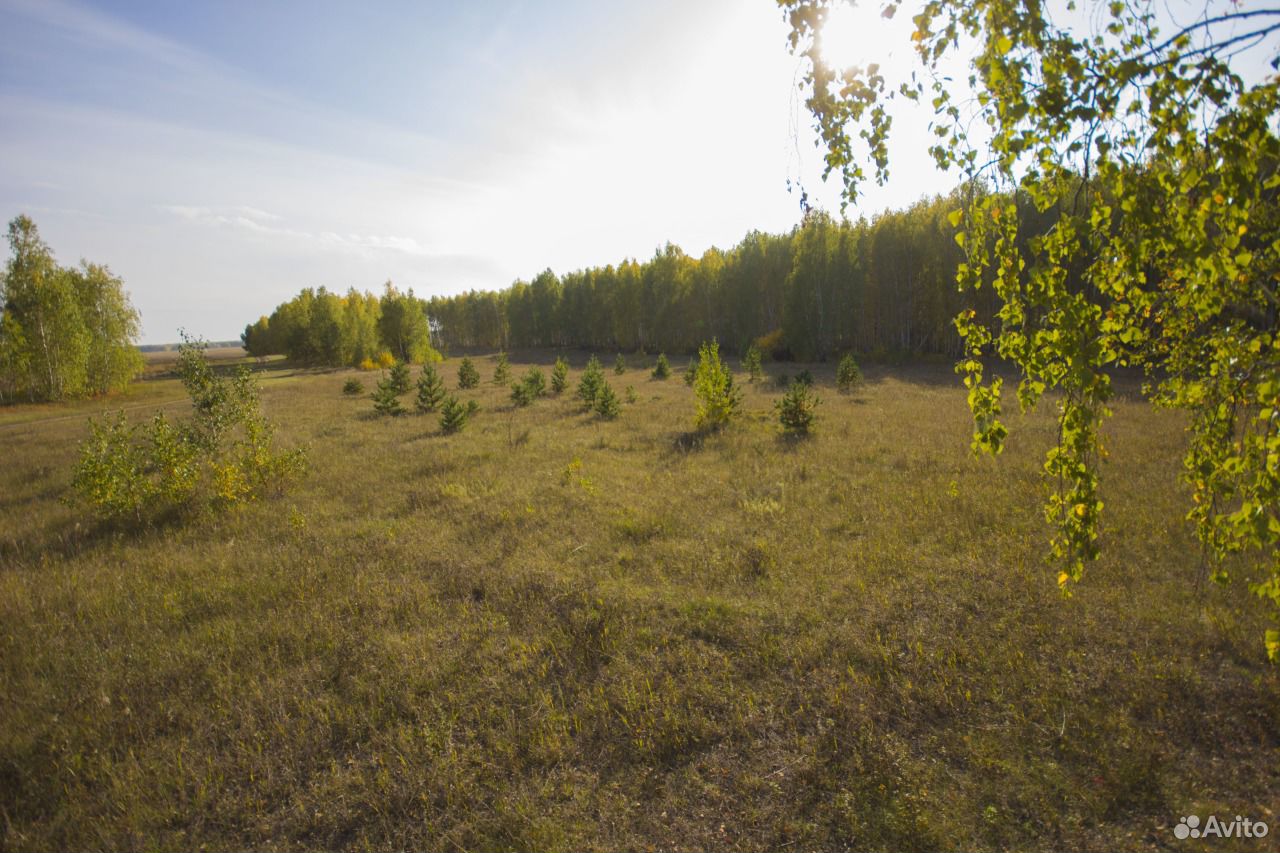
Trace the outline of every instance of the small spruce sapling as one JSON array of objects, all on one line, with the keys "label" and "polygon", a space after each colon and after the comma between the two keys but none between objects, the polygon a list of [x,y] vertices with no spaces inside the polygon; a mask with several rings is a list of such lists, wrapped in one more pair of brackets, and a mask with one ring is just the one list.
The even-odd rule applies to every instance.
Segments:
[{"label": "small spruce sapling", "polygon": [[759,348],[753,343],[749,347],[743,358],[742,365],[749,375],[749,381],[753,383],[762,378],[762,357]]},{"label": "small spruce sapling", "polygon": [[809,433],[814,420],[816,407],[821,404],[821,399],[814,394],[810,386],[797,380],[793,383],[788,391],[775,405],[780,421],[785,432],[796,435],[804,435]]},{"label": "small spruce sapling", "polygon": [[605,382],[604,376],[600,362],[596,357],[592,355],[580,379],[577,391],[577,396],[582,402],[585,408],[590,409],[594,406],[597,396]]},{"label": "small spruce sapling", "polygon": [[498,353],[498,355],[493,377],[493,383],[500,385],[507,383],[510,378],[510,367],[508,358],[505,352]]},{"label": "small spruce sapling", "polygon": [[455,395],[448,395],[441,406],[441,414],[440,423],[442,432],[447,435],[456,433],[464,429],[469,419],[479,408],[478,404],[473,399],[464,406]]},{"label": "small spruce sapling", "polygon": [[624,356],[619,352],[615,360],[614,371],[615,375],[623,375],[626,371],[626,361]]},{"label": "small spruce sapling", "polygon": [[403,362],[397,362],[390,367],[389,379],[396,394],[402,394],[406,393],[410,390],[411,384],[410,372],[407,363]]},{"label": "small spruce sapling", "polygon": [[603,380],[595,399],[594,410],[599,417],[606,420],[614,420],[620,413],[621,408],[619,399],[608,382]]},{"label": "small spruce sapling", "polygon": [[669,377],[671,372],[669,363],[664,353],[660,353],[658,357],[652,373],[652,377],[657,380],[665,380]]},{"label": "small spruce sapling", "polygon": [[563,358],[557,357],[551,376],[551,389],[555,394],[559,394],[563,392],[567,386],[568,364]]},{"label": "small spruce sapling", "polygon": [[478,386],[480,379],[479,373],[473,362],[468,357],[464,357],[461,362],[458,369],[458,385],[460,389],[473,389]]},{"label": "small spruce sapling", "polygon": [[859,366],[851,354],[846,354],[839,363],[836,378],[839,391],[847,393],[862,385],[863,378]]},{"label": "small spruce sapling", "polygon": [[388,416],[399,416],[405,411],[399,400],[399,392],[393,378],[389,376],[378,382],[372,395],[375,410],[379,415]]},{"label": "small spruce sapling", "polygon": [[358,379],[353,377],[346,379],[341,392],[345,395],[354,396],[363,393],[364,389],[364,384]]},{"label": "small spruce sapling", "polygon": [[434,411],[442,401],[445,393],[443,380],[432,363],[428,362],[423,365],[417,386],[418,390],[415,402],[418,410],[424,413]]}]

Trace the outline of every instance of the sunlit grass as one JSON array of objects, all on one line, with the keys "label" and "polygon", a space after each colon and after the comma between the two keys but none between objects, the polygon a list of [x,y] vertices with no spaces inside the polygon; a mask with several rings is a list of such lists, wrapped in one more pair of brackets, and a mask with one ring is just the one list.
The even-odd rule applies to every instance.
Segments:
[{"label": "sunlit grass", "polygon": [[[770,379],[746,389],[744,419],[705,441],[692,440],[693,394],[678,378],[653,382],[638,360],[609,383],[636,396],[611,423],[581,412],[571,392],[516,409],[480,357],[479,413],[461,434],[442,437],[435,415],[375,419],[369,399],[340,393],[351,372],[269,371],[263,398],[286,446],[309,443],[313,473],[293,494],[177,528],[103,530],[63,502],[84,418],[40,410],[41,421],[5,429],[0,477],[0,798],[5,848],[575,848],[858,849],[1146,848],[1163,842],[1179,815],[1215,810],[1267,820],[1280,797],[1280,682],[1260,647],[1265,609],[1242,588],[1203,583],[1177,479],[1180,417],[1122,398],[1109,427],[1104,555],[1071,600],[1062,600],[1044,557],[1039,456],[1054,430],[1048,412],[1020,418],[1002,459],[972,458],[964,393],[947,367],[866,368],[867,386],[850,396],[835,391],[833,365],[812,365],[823,401],[812,438],[782,438],[771,408],[783,391]],[[535,361],[548,371],[553,354],[513,354],[514,377]],[[177,385],[161,379],[140,393],[181,398]],[[587,358],[572,355],[571,390]],[[455,393],[456,358],[441,371]]]}]

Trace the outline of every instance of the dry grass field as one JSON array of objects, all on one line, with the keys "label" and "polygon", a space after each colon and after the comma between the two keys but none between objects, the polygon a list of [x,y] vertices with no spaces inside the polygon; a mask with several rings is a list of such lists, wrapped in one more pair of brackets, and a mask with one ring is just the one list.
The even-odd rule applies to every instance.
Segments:
[{"label": "dry grass field", "polygon": [[[1280,821],[1280,678],[1261,648],[1267,610],[1243,586],[1205,582],[1179,482],[1182,419],[1127,392],[1107,426],[1104,555],[1068,601],[1047,564],[1040,457],[1055,432],[1051,409],[1011,419],[1010,447],[1000,459],[973,458],[963,389],[947,366],[870,367],[858,393],[837,394],[831,365],[812,365],[823,404],[811,439],[783,439],[771,407],[782,391],[772,380],[746,386],[745,417],[724,433],[692,439],[693,393],[678,377],[654,382],[636,357],[624,375],[607,377],[620,396],[632,385],[636,397],[612,423],[582,413],[569,392],[517,410],[491,378],[494,359],[480,356],[479,412],[463,433],[442,436],[435,415],[376,419],[369,399],[340,393],[353,374],[371,390],[377,374],[263,366],[264,401],[285,446],[308,445],[312,472],[290,494],[177,526],[110,528],[64,502],[86,415],[125,404],[140,419],[159,406],[185,406],[179,384],[159,369],[124,400],[0,412],[0,849],[983,849],[1200,849],[1170,832],[1180,815],[1214,813],[1269,821],[1271,838],[1214,843],[1215,849],[1274,850]],[[554,353],[513,353],[513,377],[535,361],[548,370]],[[442,367],[450,391],[456,389],[456,357]],[[587,354],[570,353],[575,383]]]}]

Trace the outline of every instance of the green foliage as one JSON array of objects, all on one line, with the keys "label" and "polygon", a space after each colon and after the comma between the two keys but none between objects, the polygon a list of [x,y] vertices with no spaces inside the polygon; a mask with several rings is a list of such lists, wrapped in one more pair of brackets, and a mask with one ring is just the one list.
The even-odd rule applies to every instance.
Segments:
[{"label": "green foliage", "polygon": [[59,268],[31,218],[19,215],[9,223],[8,240],[12,254],[0,279],[0,402],[10,402],[22,396],[29,400],[57,400],[102,394],[122,389],[142,370],[142,357],[134,345],[141,323],[119,279],[103,266],[82,261],[79,268]]},{"label": "green foliage", "polygon": [[619,352],[615,360],[614,371],[615,375],[623,375],[626,371],[626,361],[624,356]]},{"label": "green foliage", "polygon": [[508,357],[505,352],[498,353],[493,379],[493,384],[506,384],[510,379],[510,367]]},{"label": "green foliage", "polygon": [[810,385],[797,381],[791,385],[788,391],[775,405],[783,430],[789,433],[801,435],[810,433],[817,407],[822,402],[813,392]]},{"label": "green foliage", "polygon": [[683,375],[683,379],[686,385],[692,387],[697,377],[699,366],[699,357],[694,357],[689,363]]},{"label": "green foliage", "polygon": [[596,356],[592,354],[580,379],[577,391],[577,396],[586,409],[590,409],[595,405],[597,397],[605,383],[605,379],[601,365]]},{"label": "green foliage", "polygon": [[845,354],[839,362],[836,375],[837,387],[841,392],[850,392],[862,384],[863,378],[860,368],[852,354]]},{"label": "green foliage", "polygon": [[423,365],[417,385],[417,392],[415,404],[419,412],[424,413],[434,411],[442,401],[445,395],[445,391],[443,379],[433,364],[428,362]]},{"label": "green foliage", "polygon": [[614,419],[620,414],[621,408],[619,399],[607,381],[602,380],[600,387],[596,395],[593,408],[596,413],[600,418],[608,420]]},{"label": "green foliage", "polygon": [[696,373],[692,384],[697,398],[695,417],[695,428],[704,431],[716,430],[726,426],[739,411],[742,397],[740,389],[735,388],[732,373],[720,360],[717,341],[701,345],[696,363]]},{"label": "green foliage", "polygon": [[409,392],[411,385],[411,379],[408,364],[404,362],[398,362],[391,366],[388,378],[396,394],[403,394]]},{"label": "green foliage", "polygon": [[205,344],[184,337],[177,368],[193,404],[193,418],[176,426],[159,412],[144,430],[130,425],[121,411],[112,423],[90,422],[90,437],[82,444],[72,483],[78,497],[103,518],[143,520],[170,511],[189,511],[201,506],[228,506],[258,497],[269,489],[279,488],[306,469],[306,456],[301,449],[280,453],[271,448],[274,430],[261,411],[257,385],[249,370],[242,366],[230,380],[215,375],[204,358]]},{"label": "green foliage", "polygon": [[545,394],[546,384],[544,375],[540,368],[534,366],[529,369],[522,378],[520,382],[512,385],[512,400],[518,406],[526,406]]},{"label": "green foliage", "polygon": [[343,394],[352,396],[362,394],[364,390],[364,384],[358,379],[353,377],[347,379],[344,383],[342,390]]},{"label": "green foliage", "polygon": [[563,358],[557,357],[551,376],[551,389],[555,394],[559,394],[563,392],[567,386],[568,364]]},{"label": "green foliage", "polygon": [[461,362],[458,369],[458,385],[460,389],[473,389],[477,387],[480,381],[480,376],[478,371],[472,361],[468,357],[464,357]]},{"label": "green foliage", "polygon": [[[936,138],[930,150],[939,166],[961,169],[971,181],[950,220],[964,256],[956,280],[976,303],[955,321],[968,351],[960,365],[975,422],[974,449],[999,454],[1007,436],[1001,405],[1002,378],[986,376],[986,360],[994,354],[1022,372],[1016,395],[1024,412],[1052,389],[1058,402],[1057,442],[1046,454],[1044,471],[1053,491],[1046,505],[1059,584],[1066,593],[1098,553],[1100,428],[1112,396],[1111,367],[1142,367],[1156,403],[1188,411],[1190,426],[1184,476],[1192,491],[1190,518],[1218,579],[1225,580],[1224,558],[1243,551],[1262,556],[1247,570],[1252,591],[1280,606],[1280,476],[1275,414],[1280,408],[1280,362],[1275,359],[1280,246],[1276,242],[1276,190],[1280,187],[1279,76],[1240,74],[1252,57],[1247,49],[1275,31],[1274,10],[1246,10],[1233,3],[1212,2],[1187,26],[1161,32],[1161,7],[1153,1],[1097,4],[1091,14],[1052,20],[1046,9],[1009,0],[936,0],[913,18],[915,50],[924,70],[895,91],[872,64],[840,70],[824,65],[816,32],[835,0],[782,0],[792,27],[791,46],[810,60],[808,106],[817,120],[829,170],[842,173],[849,202],[864,176],[852,140],[865,140],[880,179],[887,175],[890,125],[884,104],[896,97],[932,100]],[[936,71],[939,61],[965,43],[976,45],[972,93]],[[984,311],[979,296],[990,289],[996,302]]]},{"label": "green foliage", "polygon": [[441,407],[440,427],[445,435],[457,433],[464,429],[470,418],[480,408],[476,400],[471,400],[465,405],[460,402],[456,396],[450,394],[444,401]]},{"label": "green foliage", "polygon": [[635,404],[638,400],[637,392],[633,386],[627,385],[625,391],[625,399],[628,404]]},{"label": "green foliage", "polygon": [[755,382],[761,379],[763,375],[762,366],[762,356],[759,348],[753,343],[748,348],[743,358],[742,363],[743,368],[748,372],[750,382]]},{"label": "green foliage", "polygon": [[795,377],[794,382],[810,387],[812,387],[814,383],[814,378],[810,370],[806,368],[800,371]]},{"label": "green foliage", "polygon": [[655,366],[652,373],[653,378],[659,380],[664,380],[670,377],[671,372],[668,360],[664,353],[660,353],[657,358]]},{"label": "green foliage", "polygon": [[388,376],[378,382],[372,396],[375,412],[380,415],[387,416],[398,416],[404,414],[405,410],[399,398],[401,393],[397,384],[392,377]]}]

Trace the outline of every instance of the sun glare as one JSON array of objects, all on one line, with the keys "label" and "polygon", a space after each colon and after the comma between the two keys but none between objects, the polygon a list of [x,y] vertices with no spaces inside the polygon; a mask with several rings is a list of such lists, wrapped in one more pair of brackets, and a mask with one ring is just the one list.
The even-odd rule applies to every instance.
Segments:
[{"label": "sun glare", "polygon": [[[831,9],[821,31],[819,47],[823,61],[829,66],[840,69],[876,61],[876,43],[883,33],[885,23],[875,3],[865,0],[860,4],[839,1]],[[880,51],[885,46],[881,42]]]}]

